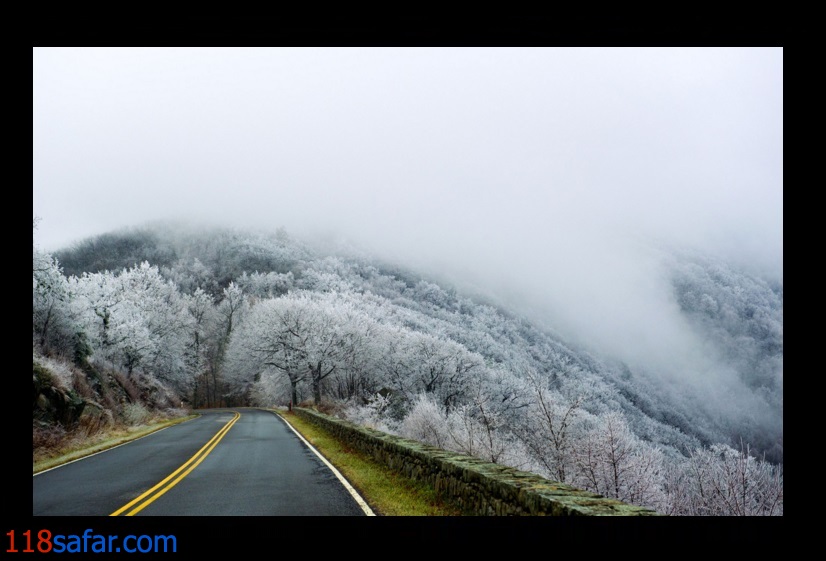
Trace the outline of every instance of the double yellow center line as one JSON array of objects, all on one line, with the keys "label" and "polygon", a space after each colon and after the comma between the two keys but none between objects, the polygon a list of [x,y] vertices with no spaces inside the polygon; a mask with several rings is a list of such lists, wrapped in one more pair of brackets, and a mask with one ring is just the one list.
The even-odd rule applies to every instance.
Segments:
[{"label": "double yellow center line", "polygon": [[239,412],[234,412],[234,417],[195,454],[190,459],[162,481],[138,497],[114,512],[109,516],[133,516],[145,508],[172,488],[191,472],[205,459],[241,416]]}]

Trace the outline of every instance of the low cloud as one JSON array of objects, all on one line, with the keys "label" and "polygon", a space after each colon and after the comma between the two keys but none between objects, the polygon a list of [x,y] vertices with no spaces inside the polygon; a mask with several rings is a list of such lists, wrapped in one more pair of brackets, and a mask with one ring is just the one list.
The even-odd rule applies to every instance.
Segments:
[{"label": "low cloud", "polygon": [[281,225],[299,236],[328,234],[352,241],[389,260],[433,271],[506,300],[579,341],[655,370],[703,371],[702,344],[679,313],[656,247],[692,247],[782,280],[782,49],[560,49],[556,48],[262,49],[102,49],[34,48],[33,212],[42,219],[35,242],[52,251],[87,236],[156,219],[182,218],[273,230]]}]

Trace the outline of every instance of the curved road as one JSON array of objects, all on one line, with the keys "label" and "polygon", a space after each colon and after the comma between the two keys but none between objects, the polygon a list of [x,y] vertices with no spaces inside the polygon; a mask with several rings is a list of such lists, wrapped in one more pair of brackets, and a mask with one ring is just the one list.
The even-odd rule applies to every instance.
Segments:
[{"label": "curved road", "polygon": [[322,515],[365,515],[362,510],[342,484],[312,451],[273,413],[255,409],[238,408],[200,411],[201,417],[160,431],[122,446],[34,476],[33,481],[33,515],[101,515],[197,516],[204,515]]}]

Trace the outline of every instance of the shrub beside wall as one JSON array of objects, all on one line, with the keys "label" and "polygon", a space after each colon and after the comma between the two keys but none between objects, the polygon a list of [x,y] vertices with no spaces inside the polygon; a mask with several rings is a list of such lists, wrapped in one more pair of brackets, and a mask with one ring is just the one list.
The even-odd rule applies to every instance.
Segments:
[{"label": "shrub beside wall", "polygon": [[302,418],[323,428],[352,447],[368,454],[376,460],[413,479],[423,481],[434,487],[439,494],[458,505],[466,515],[541,515],[561,516],[578,515],[657,515],[653,510],[628,504],[543,478],[537,475],[447,451],[424,444],[360,426],[307,409],[294,408],[294,412]]}]

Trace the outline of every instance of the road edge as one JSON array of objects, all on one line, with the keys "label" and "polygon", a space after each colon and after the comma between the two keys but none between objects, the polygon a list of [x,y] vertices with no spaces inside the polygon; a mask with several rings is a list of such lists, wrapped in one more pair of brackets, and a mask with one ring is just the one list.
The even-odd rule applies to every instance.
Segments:
[{"label": "road edge", "polygon": [[314,452],[325,465],[329,468],[350,494],[365,514],[367,516],[377,516],[371,508],[365,500],[358,492],[340,472],[337,468],[330,463],[315,447],[281,415],[270,409],[261,408],[263,410],[273,414],[288,426],[310,450]]},{"label": "road edge", "polygon": [[194,414],[188,418],[158,427],[151,431],[134,438],[131,438],[124,441],[84,455],[48,468],[33,472],[33,477],[64,466],[114,449],[157,433],[168,428],[193,420],[201,416],[200,414]]}]

